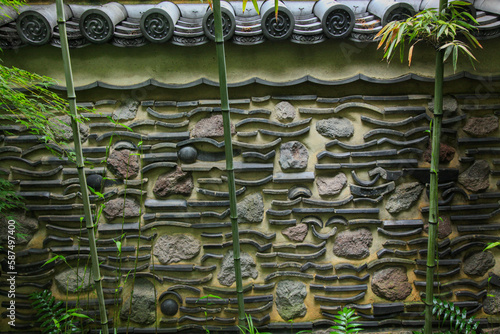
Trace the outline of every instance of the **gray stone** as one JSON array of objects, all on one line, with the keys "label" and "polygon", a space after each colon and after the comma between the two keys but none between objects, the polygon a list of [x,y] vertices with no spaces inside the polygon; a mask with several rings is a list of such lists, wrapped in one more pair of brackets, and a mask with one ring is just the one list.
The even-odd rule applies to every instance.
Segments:
[{"label": "gray stone", "polygon": [[482,333],[487,334],[500,334],[500,327],[496,327],[494,328],[484,328],[482,329]]},{"label": "gray stone", "polygon": [[155,311],[156,309],[156,294],[154,285],[146,279],[142,278],[137,278],[134,283],[133,290],[132,300],[128,299],[124,301],[120,314],[120,318],[125,321],[129,319],[133,322],[145,325],[152,324],[156,319]]},{"label": "gray stone", "polygon": [[332,117],[332,118],[321,120],[316,123],[316,129],[318,133],[324,136],[329,138],[346,137],[351,137],[354,133],[354,128],[353,124],[349,119],[341,117]]},{"label": "gray stone", "polygon": [[308,230],[308,225],[306,224],[298,224],[298,225],[290,227],[283,229],[281,233],[288,238],[293,241],[302,242],[305,238],[307,236]]},{"label": "gray stone", "polygon": [[307,311],[306,305],[304,304],[304,300],[307,295],[306,285],[301,282],[289,280],[283,280],[278,283],[276,289],[276,301],[275,301],[279,315],[286,321],[305,316]]},{"label": "gray stone", "polygon": [[284,101],[278,103],[275,107],[276,116],[278,120],[286,122],[292,121],[296,116],[296,111],[294,106],[288,102]]},{"label": "gray stone", "polygon": [[[224,256],[222,262],[218,276],[217,276],[219,283],[225,286],[230,286],[236,281],[234,267],[234,257],[232,251],[228,251]],[[257,278],[258,274],[255,261],[251,255],[242,251],[240,254],[240,259],[242,275],[242,278],[246,278],[250,277],[254,279]]]},{"label": "gray stone", "polygon": [[246,197],[241,201],[237,205],[238,223],[258,223],[262,222],[264,213],[264,204],[262,195],[260,193],[256,193]]},{"label": "gray stone", "polygon": [[486,314],[492,315],[500,313],[500,288],[492,287],[490,287],[487,292],[487,296],[484,300],[483,305],[483,309]]},{"label": "gray stone", "polygon": [[484,160],[476,160],[472,166],[459,175],[458,181],[468,190],[472,192],[476,192],[483,191],[489,188],[490,183],[489,185],[490,166],[488,162]]},{"label": "gray stone", "polygon": [[164,235],[158,238],[153,249],[153,253],[162,264],[169,264],[191,259],[197,256],[201,249],[201,242],[190,235],[182,234],[176,234],[174,235]]},{"label": "gray stone", "polygon": [[373,241],[373,237],[369,229],[365,228],[360,228],[355,230],[346,230],[339,233],[336,238],[333,247],[333,251],[336,256],[351,259],[362,259],[368,257],[370,254],[369,247],[371,247]]},{"label": "gray stone", "polygon": [[387,202],[385,207],[388,212],[392,214],[400,212],[409,209],[415,201],[419,199],[421,193],[424,188],[419,182],[413,182],[409,183],[405,183],[397,186],[393,194],[389,198]]},{"label": "gray stone", "polygon": [[124,101],[123,101],[117,109],[113,112],[112,116],[113,120],[118,121],[131,120],[135,118],[137,113],[138,109],[140,103],[139,102],[132,99],[128,99]]},{"label": "gray stone", "polygon": [[[441,216],[438,225],[438,238],[441,239],[445,238],[451,234],[452,232],[452,226],[450,218],[447,216]],[[428,232],[428,224],[424,224],[424,230],[427,234]]]},{"label": "gray stone", "polygon": [[408,282],[408,278],[406,268],[402,267],[389,267],[382,269],[375,272],[372,278],[371,287],[373,292],[378,296],[385,299],[393,301],[398,300],[403,300],[411,294],[412,290],[411,284]]},{"label": "gray stone", "polygon": [[339,173],[333,177],[316,177],[316,183],[318,190],[319,195],[324,196],[330,195],[334,195],[340,193],[347,183],[347,176],[343,173]]},{"label": "gray stone", "polygon": [[494,256],[491,252],[487,251],[481,251],[474,253],[468,254],[465,258],[463,262],[463,270],[465,274],[470,275],[477,276],[481,276],[485,275],[488,271],[490,269],[495,266],[495,261]]},{"label": "gray stone", "polygon": [[480,117],[474,117],[468,118],[466,123],[464,127],[463,126],[463,131],[472,136],[477,137],[482,137],[487,135],[497,130],[499,126],[499,121],[498,117],[491,115],[492,116]]},{"label": "gray stone", "polygon": [[120,179],[128,179],[135,178],[139,174],[140,166],[139,161],[139,157],[133,151],[126,149],[122,150],[113,150],[107,160],[108,166],[111,171]]},{"label": "gray stone", "polygon": [[280,150],[280,157],[279,162],[283,170],[292,169],[303,169],[307,167],[309,155],[307,148],[301,143],[297,141],[291,141],[281,145]]},{"label": "gray stone", "polygon": [[174,194],[186,195],[190,195],[194,187],[193,180],[191,173],[182,171],[181,166],[176,166],[175,170],[168,173],[163,174],[159,176],[155,184],[153,189],[153,193],[157,196],[162,197],[168,196]]},{"label": "gray stone", "polygon": [[128,198],[124,199],[125,198],[117,198],[112,200],[111,200],[106,203],[103,212],[105,216],[108,220],[112,220],[116,218],[127,218],[136,217],[140,216],[140,204],[136,201],[132,199]]},{"label": "gray stone", "polygon": [[[73,140],[73,133],[71,125],[71,117],[67,115],[63,116],[59,116],[48,119],[48,124],[50,124],[50,128],[54,133],[56,140],[71,141]],[[82,143],[86,141],[88,137],[90,132],[90,127],[83,123],[84,122],[79,122],[80,140]]]},{"label": "gray stone", "polygon": [[38,230],[39,226],[37,219],[27,216],[27,212],[23,211],[16,211],[11,213],[6,216],[2,216],[0,219],[0,244],[5,245],[8,243],[9,229],[9,220],[13,220],[15,228],[14,230],[15,244],[18,245],[25,245],[29,243],[32,239],[34,235]]},{"label": "gray stone", "polygon": [[186,146],[181,148],[178,152],[178,157],[182,162],[187,163],[194,163],[197,159],[198,154],[197,149],[191,146]]},{"label": "gray stone", "polygon": [[56,285],[61,292],[65,293],[71,293],[84,292],[93,290],[93,282],[91,274],[91,269],[87,267],[81,266],[79,267],[69,268],[58,274],[54,278]]},{"label": "gray stone", "polygon": [[[458,107],[458,103],[456,99],[454,97],[448,96],[444,96],[443,99],[443,104],[442,111],[445,112],[453,112],[457,111]],[[432,101],[428,103],[428,107],[429,111],[434,112],[434,98]]]},{"label": "gray stone", "polygon": [[[223,119],[221,114],[215,114],[210,117],[202,119],[196,123],[194,127],[191,132],[191,136],[194,138],[198,138],[207,137],[211,138],[216,137],[222,137],[224,134],[223,123]],[[231,135],[235,134],[235,128],[233,124],[231,124]]]}]

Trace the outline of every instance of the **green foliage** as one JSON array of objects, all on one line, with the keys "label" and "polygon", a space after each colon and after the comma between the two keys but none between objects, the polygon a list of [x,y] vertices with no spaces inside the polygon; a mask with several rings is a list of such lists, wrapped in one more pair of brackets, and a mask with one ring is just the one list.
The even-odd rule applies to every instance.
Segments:
[{"label": "green foliage", "polygon": [[86,315],[79,313],[77,309],[65,309],[61,301],[55,303],[55,299],[49,290],[43,290],[45,291],[32,293],[29,298],[33,301],[32,306],[37,312],[37,320],[40,324],[41,332],[44,334],[55,334],[82,333],[75,323],[76,318],[92,319]]},{"label": "green foliage", "polygon": [[7,180],[0,178],[0,219],[11,219],[10,214],[17,209],[24,209],[24,204],[22,201],[22,197],[18,196],[14,190],[13,185]]},{"label": "green foliage", "polygon": [[[438,318],[442,316],[442,324],[445,324],[446,321],[449,321],[449,329],[451,330],[446,331],[446,334],[476,334],[476,330],[480,324],[473,317],[467,318],[467,314],[466,309],[460,309],[459,307],[455,306],[453,302],[443,301],[437,298],[433,298],[433,305],[432,314]],[[414,334],[422,334],[422,332],[414,332]]]},{"label": "green foliage", "polygon": [[353,322],[359,318],[359,316],[354,316],[354,310],[349,308],[344,307],[339,313],[335,318],[334,322],[338,324],[331,327],[335,331],[331,331],[330,334],[349,334],[356,333],[363,330],[360,326],[361,325]]},{"label": "green foliage", "polygon": [[258,330],[253,323],[253,320],[251,315],[247,314],[245,314],[246,321],[247,323],[247,327],[242,326],[238,326],[241,332],[241,334],[272,334],[269,332],[259,332]]},{"label": "green foliage", "polygon": [[404,21],[394,21],[387,24],[374,38],[379,40],[378,49],[384,45],[384,54],[383,58],[390,62],[399,48],[401,62],[404,62],[405,46],[410,45],[408,56],[408,62],[411,67],[413,51],[416,44],[423,41],[431,45],[437,50],[444,50],[444,62],[452,55],[452,64],[456,72],[459,51],[467,56],[471,61],[476,59],[472,53],[469,44],[457,39],[457,36],[464,36],[472,47],[482,47],[481,45],[473,35],[471,31],[476,29],[477,22],[474,18],[464,7],[471,4],[461,1],[453,1],[449,3],[447,8],[440,12],[435,9],[427,9],[422,11],[415,16],[411,17]]}]

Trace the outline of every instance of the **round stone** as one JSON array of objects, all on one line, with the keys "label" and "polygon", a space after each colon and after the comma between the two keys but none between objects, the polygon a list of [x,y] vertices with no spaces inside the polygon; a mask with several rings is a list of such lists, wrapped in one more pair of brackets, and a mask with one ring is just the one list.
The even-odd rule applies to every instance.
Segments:
[{"label": "round stone", "polygon": [[161,309],[162,313],[168,316],[172,316],[176,314],[178,312],[178,308],[179,308],[178,304],[175,300],[171,299],[165,299],[161,304]]},{"label": "round stone", "polygon": [[193,163],[196,161],[198,153],[196,149],[194,147],[190,146],[185,146],[178,151],[178,157],[182,162],[187,163]]},{"label": "round stone", "polygon": [[103,184],[103,178],[101,175],[97,174],[93,174],[87,177],[87,185],[96,191],[101,192]]}]

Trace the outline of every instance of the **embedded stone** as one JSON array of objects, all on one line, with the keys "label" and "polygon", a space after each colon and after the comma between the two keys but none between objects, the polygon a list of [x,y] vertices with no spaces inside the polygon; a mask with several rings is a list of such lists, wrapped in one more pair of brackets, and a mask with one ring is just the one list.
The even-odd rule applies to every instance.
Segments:
[{"label": "embedded stone", "polygon": [[487,334],[500,334],[500,327],[495,327],[493,328],[486,328],[482,329],[482,333]]},{"label": "embedded stone", "polygon": [[365,228],[361,228],[354,230],[346,230],[339,233],[336,238],[334,243],[333,250],[334,254],[339,257],[351,259],[362,259],[368,257],[370,254],[369,247],[371,247],[373,241],[373,237],[369,229]]},{"label": "embedded stone", "polygon": [[[453,160],[454,157],[456,152],[454,148],[446,144],[442,143],[440,143],[439,162],[442,163],[448,163]],[[431,162],[432,155],[431,150],[432,152],[432,148],[430,142],[429,143],[428,148],[424,151],[423,155],[423,159],[427,162]]]},{"label": "embedded stone", "polygon": [[[56,139],[66,141],[73,141],[73,133],[71,125],[71,117],[67,115],[63,116],[59,116],[51,118],[48,121],[49,126],[54,133]],[[78,122],[79,126],[80,136],[80,140],[82,143],[86,141],[90,133],[90,128],[85,124],[81,122]]]},{"label": "embedded stone", "polygon": [[280,158],[279,162],[283,170],[292,169],[303,169],[307,167],[309,155],[307,148],[301,143],[297,141],[291,141],[281,145],[280,150]]},{"label": "embedded stone", "polygon": [[294,106],[288,102],[284,101],[282,101],[275,106],[276,116],[278,120],[288,122],[288,121],[292,121],[296,116],[296,111]]},{"label": "embedded stone", "polygon": [[421,193],[424,188],[419,182],[413,182],[409,183],[405,183],[397,186],[393,194],[389,198],[387,202],[385,207],[388,212],[392,214],[400,212],[409,209],[415,201],[419,199]]},{"label": "embedded stone", "polygon": [[[443,98],[443,102],[442,111],[445,112],[453,112],[457,111],[458,107],[458,103],[456,99],[454,97],[448,96],[444,96]],[[432,101],[428,103],[428,107],[429,111],[434,112],[434,99],[432,99]]]},{"label": "embedded stone", "polygon": [[102,176],[98,174],[91,174],[86,178],[87,182],[87,186],[92,188],[94,191],[101,192],[104,185],[104,180]]},{"label": "embedded stone", "polygon": [[298,224],[298,225],[290,227],[283,229],[281,233],[288,238],[293,241],[302,242],[305,238],[308,232],[308,225],[306,224]]},{"label": "embedded stone", "polygon": [[459,175],[458,179],[459,183],[463,185],[466,189],[472,192],[476,192],[483,191],[489,188],[489,182],[490,166],[488,162],[484,160],[476,160],[472,166]]},{"label": "embedded stone", "polygon": [[134,283],[133,290],[132,300],[128,299],[124,301],[120,314],[120,318],[125,321],[129,319],[133,322],[145,325],[152,324],[156,319],[156,293],[154,285],[145,278],[137,278]]},{"label": "embedded stone", "polygon": [[316,177],[316,183],[318,190],[319,195],[323,196],[326,195],[334,195],[340,193],[347,183],[347,176],[343,173],[339,173],[333,177]]},{"label": "embedded stone", "polygon": [[[441,219],[439,220],[438,227],[438,238],[441,239],[445,238],[451,234],[452,232],[452,227],[450,218],[447,216],[441,216]],[[424,227],[424,232],[428,233],[428,228],[429,224],[425,224]]]},{"label": "embedded stone", "polygon": [[483,309],[485,313],[491,315],[500,313],[500,288],[498,288],[490,286],[487,293],[486,297],[484,300],[483,305]]},{"label": "embedded stone", "polygon": [[[236,280],[234,266],[234,257],[232,251],[228,251],[224,256],[222,262],[218,276],[217,276],[219,283],[225,286],[231,286]],[[254,279],[257,278],[258,274],[255,261],[251,255],[247,253],[243,252],[240,255],[241,270],[242,274],[242,278],[246,278],[250,277]]]},{"label": "embedded stone", "polygon": [[128,99],[124,101],[123,101],[117,109],[113,112],[112,116],[113,120],[118,121],[131,120],[135,118],[137,113],[138,109],[140,103],[139,102],[132,99]]},{"label": "embedded stone", "polygon": [[172,316],[176,314],[178,312],[179,306],[176,300],[170,299],[165,299],[161,304],[160,308],[163,314],[170,316]]},{"label": "embedded stone", "polygon": [[181,148],[178,152],[178,157],[182,162],[187,163],[194,163],[197,159],[198,153],[196,149],[194,147],[190,146],[186,146]]},{"label": "embedded stone", "polygon": [[[215,114],[210,117],[202,119],[198,121],[192,130],[191,134],[193,138],[199,138],[206,137],[210,138],[217,137],[221,137],[224,135],[223,120],[222,115],[218,114]],[[231,135],[235,135],[235,128],[233,124],[231,124]]]},{"label": "embedded stone", "polygon": [[190,172],[183,172],[180,166],[176,166],[175,170],[168,173],[163,174],[159,176],[155,184],[153,189],[153,193],[157,196],[162,197],[168,196],[174,194],[186,195],[190,195],[194,187],[192,176]]},{"label": "embedded stone", "polygon": [[246,197],[241,201],[237,205],[238,223],[258,223],[262,222],[264,213],[264,204],[262,195],[260,193],[256,193]]},{"label": "embedded stone", "polygon": [[289,280],[283,280],[278,283],[276,289],[276,301],[275,301],[279,315],[286,321],[305,316],[307,311],[306,305],[304,304],[304,300],[307,295],[306,285],[301,282]]},{"label": "embedded stone", "polygon": [[398,300],[403,300],[411,294],[412,290],[411,284],[408,282],[408,278],[406,268],[402,267],[389,267],[376,271],[373,276],[371,284],[372,290],[376,295],[382,298],[393,301]]},{"label": "embedded stone", "polygon": [[139,203],[132,199],[128,198],[124,199],[125,198],[117,198],[107,202],[103,211],[104,215],[108,220],[112,220],[116,218],[127,218],[136,217],[140,216],[141,209]]},{"label": "embedded stone", "polygon": [[197,256],[201,249],[201,245],[200,241],[189,235],[183,234],[177,234],[173,235],[164,235],[158,238],[153,249],[153,253],[162,264],[169,264],[191,259]]},{"label": "embedded stone", "polygon": [[470,275],[477,276],[481,276],[485,275],[488,271],[490,269],[495,266],[495,261],[494,257],[492,253],[488,251],[481,251],[479,252],[473,253],[466,255],[463,264],[463,270],[465,274]]},{"label": "embedded stone", "polygon": [[113,150],[107,160],[109,168],[118,178],[123,179],[130,179],[136,177],[139,173],[140,169],[139,158],[133,151],[126,149],[122,150]]},{"label": "embedded stone", "polygon": [[82,266],[79,267],[69,268],[58,274],[54,276],[55,283],[59,290],[65,293],[70,293],[85,292],[93,290],[94,287],[90,268]]},{"label": "embedded stone", "polygon": [[499,126],[499,120],[497,116],[491,115],[492,116],[480,117],[472,117],[468,118],[466,123],[464,127],[463,126],[463,131],[472,136],[476,137],[480,137],[485,136],[497,130]]},{"label": "embedded stone", "polygon": [[32,239],[34,235],[38,230],[39,227],[38,220],[35,218],[28,216],[26,211],[15,211],[4,216],[2,212],[0,220],[0,244],[5,245],[8,243],[9,229],[9,220],[13,220],[15,229],[14,230],[15,245],[25,245],[29,243]]},{"label": "embedded stone", "polygon": [[324,136],[329,138],[346,137],[351,137],[354,132],[354,125],[349,119],[341,117],[333,117],[328,119],[320,120],[316,123],[316,129],[318,133]]}]

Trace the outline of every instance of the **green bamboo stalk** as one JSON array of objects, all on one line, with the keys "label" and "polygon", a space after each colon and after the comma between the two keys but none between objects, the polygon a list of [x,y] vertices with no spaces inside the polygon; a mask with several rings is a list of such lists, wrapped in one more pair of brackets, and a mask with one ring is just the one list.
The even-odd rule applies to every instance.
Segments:
[{"label": "green bamboo stalk", "polygon": [[218,63],[220,92],[221,98],[221,109],[223,118],[224,138],[225,146],[226,166],[230,204],[230,217],[232,229],[233,245],[233,252],[236,282],[236,288],[238,307],[238,321],[240,325],[245,325],[245,316],[241,267],[240,252],[239,230],[237,219],[237,206],[235,184],[233,161],[233,153],[230,122],[230,111],[228,93],[225,56],[224,43],[222,27],[220,0],[214,0],[213,5],[215,32],[215,38]]},{"label": "green bamboo stalk", "polygon": [[63,0],[56,0],[57,14],[57,20],[59,29],[63,62],[64,66],[68,99],[71,116],[71,125],[73,133],[74,149],[76,157],[76,166],[80,183],[87,231],[88,233],[91,260],[92,264],[92,273],[98,299],[100,314],[101,325],[103,334],[109,334],[107,314],[105,306],[102,285],[102,279],[100,273],[96,243],[95,238],[95,228],[93,222],[84,166],[84,162],[79,129],[75,92],[68,44],[65,18]]},{"label": "green bamboo stalk", "polygon": [[[428,249],[427,256],[426,285],[425,310],[425,319],[424,334],[432,334],[432,319],[434,279],[434,269],[436,265],[435,255],[437,246],[437,228],[439,220],[438,199],[438,184],[440,145],[441,130],[443,111],[443,88],[444,66],[444,51],[438,50],[436,53],[435,76],[434,95],[434,113],[432,130],[431,147],[430,184],[429,209]],[[445,8],[446,4],[446,0],[440,0],[439,12],[442,12]]]}]

